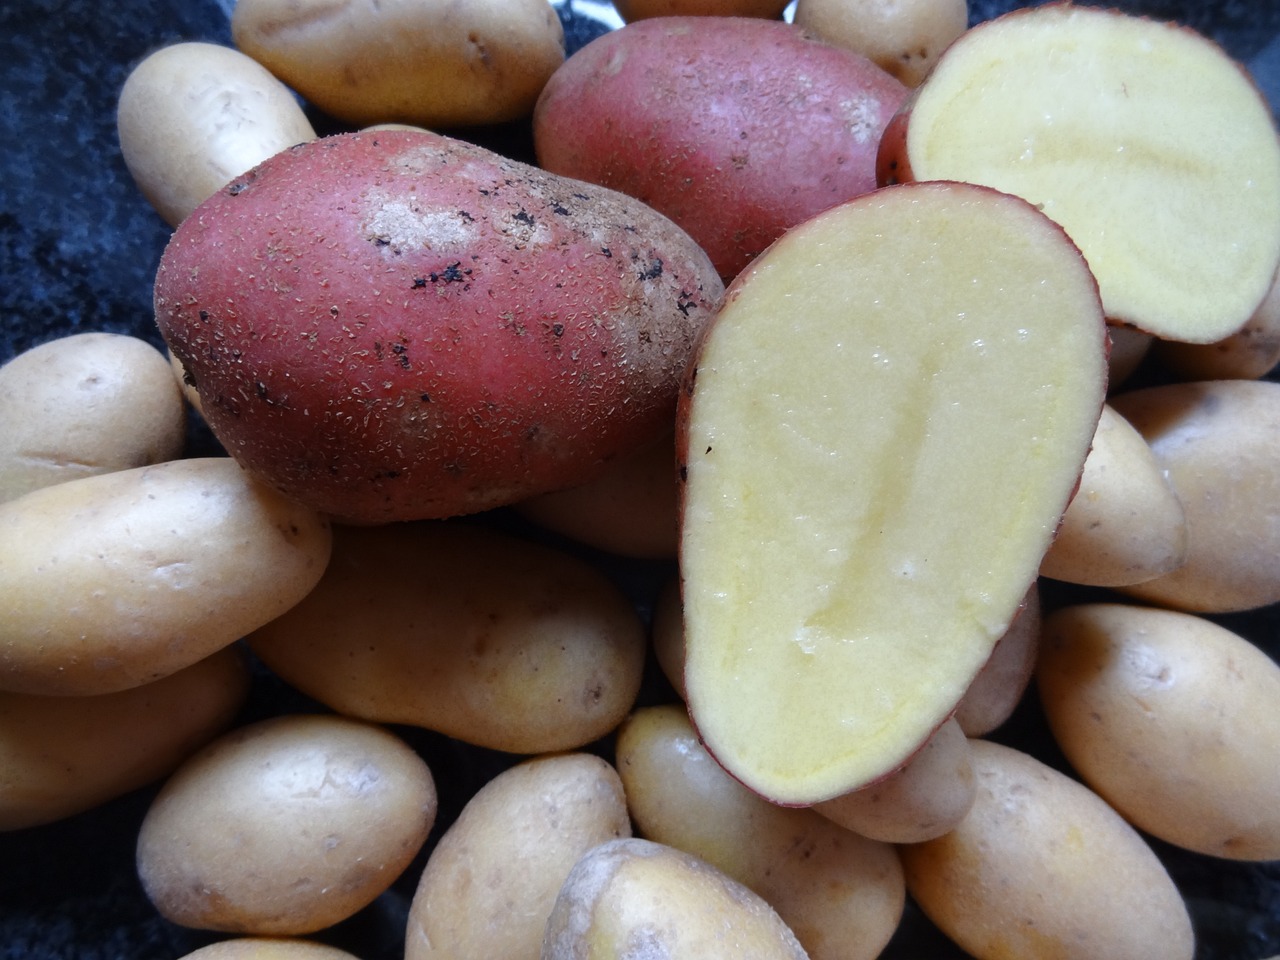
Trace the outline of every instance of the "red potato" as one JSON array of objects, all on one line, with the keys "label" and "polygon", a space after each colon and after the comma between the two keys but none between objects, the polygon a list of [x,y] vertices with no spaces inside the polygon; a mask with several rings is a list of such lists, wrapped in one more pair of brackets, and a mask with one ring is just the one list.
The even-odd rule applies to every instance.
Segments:
[{"label": "red potato", "polygon": [[633,23],[597,39],[571,56],[547,82],[534,113],[535,146],[541,167],[614,188],[644,200],[676,221],[706,250],[723,278],[730,279],[789,226],[875,187],[875,158],[881,133],[906,96],[907,87],[862,55],[829,45],[789,23],[743,17],[659,17]]},{"label": "red potato", "polygon": [[536,170],[475,146],[430,133],[397,130],[331,136],[280,153],[209,199],[178,228],[162,259],[155,285],[156,316],[165,339],[200,395],[201,408],[215,435],[242,465],[290,497],[350,523],[372,523],[468,514],[586,480],[610,461],[655,440],[671,427],[679,379],[701,327],[722,298],[722,284],[704,253],[672,222],[631,197]]}]

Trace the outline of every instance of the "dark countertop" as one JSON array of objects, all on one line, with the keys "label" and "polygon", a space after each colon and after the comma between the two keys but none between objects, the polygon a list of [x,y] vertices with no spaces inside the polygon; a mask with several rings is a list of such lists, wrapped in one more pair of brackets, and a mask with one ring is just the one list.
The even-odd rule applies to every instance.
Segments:
[{"label": "dark countertop", "polygon": [[[0,7],[0,127],[4,168],[0,194],[0,362],[37,343],[76,331],[103,330],[137,334],[158,344],[150,308],[151,279],[170,231],[136,191],[119,155],[114,122],[115,97],[131,65],[156,46],[180,40],[229,41],[226,7],[232,0],[119,0],[113,4],[75,0],[13,0]],[[133,870],[133,840],[153,790],[143,789],[88,813],[44,827],[0,835],[0,960],[172,960],[217,937],[160,920],[143,896]],[[1254,960],[1280,953],[1280,863],[1235,864],[1192,855],[1153,843],[1188,900],[1201,944],[1198,960]],[[1150,0],[1120,7],[1183,21],[1214,38],[1250,68],[1274,106],[1280,102],[1280,4],[1275,0]],[[362,914],[319,937],[371,960],[400,958],[404,917],[421,862]],[[472,792],[511,759],[464,747],[424,732],[403,733],[427,757],[441,787],[440,832]],[[962,956],[925,923],[906,925],[885,958]],[[260,671],[244,719],[290,710],[318,709]],[[1219,620],[1280,657],[1280,612],[1270,609]],[[996,739],[1044,752],[1045,734],[1031,699]],[[666,569],[653,565],[621,563],[610,567],[643,606]],[[474,138],[524,159],[528,153],[527,131],[509,127],[473,132]],[[562,13],[572,47],[599,33],[599,27],[566,8]],[[983,19],[1017,3],[972,0],[973,19]],[[213,442],[195,430],[192,448]]]}]

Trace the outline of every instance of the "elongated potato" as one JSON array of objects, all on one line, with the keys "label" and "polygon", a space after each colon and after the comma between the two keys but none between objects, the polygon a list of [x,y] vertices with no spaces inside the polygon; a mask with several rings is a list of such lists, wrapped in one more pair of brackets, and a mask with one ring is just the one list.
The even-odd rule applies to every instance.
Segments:
[{"label": "elongated potato", "polygon": [[405,960],[464,960],[483,957],[534,960],[539,956],[544,928],[560,889],[576,862],[597,844],[632,834],[622,784],[613,766],[598,757],[582,752],[535,758],[504,771],[475,793],[432,851],[413,896],[407,926]]},{"label": "elongated potato", "polygon": [[140,191],[170,226],[176,226],[203,201],[249,169],[288,147],[314,138],[317,134],[291,90],[256,60],[235,49],[211,43],[187,42],[168,45],[149,54],[133,68],[121,89],[117,107],[117,127],[123,158]]},{"label": "elongated potato", "polygon": [[67,336],[33,347],[0,366],[0,502],[54,483],[176,459],[182,453],[185,437],[184,401],[161,354],[151,345],[133,336],[95,332]]},{"label": "elongated potato", "polygon": [[811,809],[776,807],[733,780],[701,746],[684,709],[673,704],[640,708],[619,728],[615,760],[639,835],[697,856],[762,897],[782,917],[813,960],[871,960],[879,955],[897,927],[904,907],[905,890],[898,856],[891,846],[852,833]]},{"label": "elongated potato", "polygon": [[1093,586],[1117,587],[1144,582],[1174,571],[1185,562],[1187,551],[1187,524],[1183,506],[1157,458],[1140,433],[1110,406],[1104,406],[1076,493],[1040,566],[1041,575],[1072,583]]},{"label": "elongated potato", "polygon": [[1268,381],[1224,380],[1173,384],[1130,391],[1114,396],[1111,403],[1145,438],[1183,506],[1187,525],[1186,562],[1165,576],[1120,588],[1122,592],[1140,600],[1191,612],[1221,613],[1253,609],[1280,601],[1280,383]]},{"label": "elongated potato", "polygon": [[461,521],[438,521],[370,528],[336,528],[333,558],[323,579],[305,600],[248,637],[252,648],[270,668],[292,685],[342,713],[371,720],[427,727],[473,744],[515,753],[532,754],[579,747],[608,733],[626,716],[639,692],[646,648],[643,626],[632,603],[600,570],[566,553]]},{"label": "elongated potato", "polygon": [[438,810],[435,783],[425,762],[398,737],[374,725],[336,716],[288,714],[242,726],[218,738],[189,759],[168,779],[149,807],[138,834],[137,867],[145,893],[162,916],[183,926],[237,933],[284,936],[305,935],[333,925],[367,906],[399,877],[425,842]]},{"label": "elongated potato", "polygon": [[936,839],[900,848],[909,893],[936,925],[976,960],[1071,957],[1117,960],[1191,960],[1195,943],[1187,910],[1168,873],[1138,833],[1092,791],[1027,754],[989,741],[974,740],[970,746],[979,788],[972,809],[956,829]]},{"label": "elongated potato", "polygon": [[1063,753],[1088,784],[1137,827],[1165,841],[1210,856],[1241,860],[1280,860],[1280,765],[1277,761],[1280,738],[1280,666],[1246,639],[1204,618],[1187,613],[1120,604],[1098,603],[1060,608],[1046,619],[1037,679],[1045,714]]},{"label": "elongated potato", "polygon": [[241,649],[229,647],[153,683],[114,693],[85,697],[57,697],[0,692],[0,830],[13,830],[51,822],[75,814],[158,780],[231,724],[249,692],[249,675]]},{"label": "elongated potato", "polygon": [[122,690],[164,677],[230,644],[286,611],[310,591],[325,569],[332,545],[328,520],[257,483],[229,457],[180,460],[61,483],[0,504],[0,689],[37,694],[96,694]]},{"label": "elongated potato", "polygon": [[597,845],[577,862],[561,889],[547,923],[541,960],[606,960],[632,956],[686,958],[702,960],[804,960],[807,955],[792,932],[764,900],[702,860],[675,848],[638,838],[624,838]]}]

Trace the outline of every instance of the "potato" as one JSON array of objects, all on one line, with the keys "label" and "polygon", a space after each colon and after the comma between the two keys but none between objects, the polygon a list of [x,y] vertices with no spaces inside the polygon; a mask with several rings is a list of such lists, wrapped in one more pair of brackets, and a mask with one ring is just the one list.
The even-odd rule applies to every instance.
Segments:
[{"label": "potato", "polygon": [[211,199],[178,227],[161,260],[156,282],[156,314],[164,337],[200,393],[205,420],[233,457],[287,495],[342,520],[364,523],[443,517],[483,510],[588,481],[597,470],[670,432],[680,377],[704,322],[721,301],[723,287],[702,250],[670,221],[630,197],[537,170],[456,140],[410,130],[329,136],[278,155]]},{"label": "potato", "polygon": [[976,787],[969,751],[969,741],[954,717],[943,723],[903,767],[874,784],[814,805],[813,810],[845,829],[866,837],[888,843],[911,843],[931,839],[950,831],[961,821],[972,805]]},{"label": "potato", "polygon": [[141,193],[171,226],[176,226],[202,202],[238,176],[278,152],[317,135],[291,90],[254,59],[232,48],[205,42],[184,42],[164,46],[144,57],[131,71],[119,93],[116,121],[122,156]]},{"label": "potato", "polygon": [[1257,379],[1264,377],[1280,364],[1280,272],[1278,272],[1263,300],[1242,328],[1231,335],[1211,344],[1189,344],[1163,340],[1155,345],[1156,356],[1168,368],[1181,378],[1190,380]]},{"label": "potato", "polygon": [[291,938],[257,937],[241,937],[214,942],[183,955],[179,960],[359,960],[353,954],[329,945],[313,941]]},{"label": "potato", "polygon": [[564,59],[564,32],[554,7],[545,0],[402,0],[374,5],[326,0],[238,0],[232,14],[231,27],[235,45],[331,116],[358,125],[397,121],[430,127],[499,123],[528,116],[545,81]]},{"label": "potato", "polygon": [[671,847],[638,838],[626,838],[599,844],[579,860],[561,888],[546,927],[541,960],[606,960],[625,957],[666,957],[705,960],[801,960],[807,956],[793,934],[766,902],[700,859]]},{"label": "potato", "polygon": [[1092,603],[1057,609],[1046,621],[1037,681],[1045,713],[1058,745],[1086,782],[1136,827],[1171,844],[1211,856],[1237,860],[1280,860],[1280,756],[1280,715],[1280,666],[1246,639],[1202,617],[1186,613],[1113,603]]},{"label": "potato", "polygon": [[1031,682],[1037,656],[1042,619],[1042,607],[1038,583],[1032,583],[1011,625],[996,643],[989,658],[969,686],[952,715],[968,738],[985,736],[1003,725],[1015,711]]},{"label": "potato", "polygon": [[1111,403],[1145,438],[1183,506],[1187,527],[1187,551],[1185,563],[1164,576],[1119,588],[1124,594],[1147,602],[1192,612],[1223,613],[1254,609],[1280,601],[1280,383],[1268,381],[1226,380],[1173,384],[1128,391],[1113,397]]},{"label": "potato", "polygon": [[813,960],[872,960],[880,954],[897,927],[904,908],[905,890],[898,856],[891,846],[851,833],[813,810],[775,806],[734,781],[702,747],[684,709],[676,704],[639,708],[618,730],[615,761],[638,834],[696,856],[761,896],[790,928]]},{"label": "potato", "polygon": [[669,579],[661,586],[654,602],[651,620],[651,642],[659,668],[680,698],[684,700],[684,655],[683,612],[679,580],[677,576]]},{"label": "potato", "polygon": [[185,408],[161,353],[145,341],[128,335],[95,332],[74,334],[35,346],[0,365],[0,502],[36,489],[69,480],[171,460],[181,455],[185,440]]},{"label": "potato", "polygon": [[492,958],[535,960],[539,956],[544,928],[562,884],[577,861],[596,845],[631,834],[622,784],[614,768],[594,754],[572,753],[530,759],[497,775],[473,796],[430,854],[410,905],[404,960],[458,960]]},{"label": "potato", "polygon": [[643,625],[633,605],[602,571],[564,552],[459,520],[368,528],[337,528],[332,559],[323,579],[305,600],[248,637],[254,652],[286,682],[342,713],[366,719],[425,727],[480,746],[523,755],[576,748],[607,734],[626,716],[640,690],[646,649]]},{"label": "potato", "polygon": [[613,5],[621,18],[626,22],[660,16],[747,16],[767,18],[780,17],[789,0],[614,0]]},{"label": "potato", "polygon": [[67,482],[38,490],[0,505],[0,690],[56,695],[110,693],[162,678],[228,645],[287,610],[309,592],[325,570],[331,547],[331,532],[326,519],[264,488],[226,457],[180,460]]},{"label": "potato", "polygon": [[183,763],[159,791],[142,821],[137,844],[137,867],[144,891],[160,914],[172,922],[201,929],[261,935],[303,935],[331,926],[364,908],[396,880],[424,844],[437,813],[437,795],[430,769],[402,740],[374,725],[336,716],[296,714],[271,717],[224,734]]},{"label": "potato", "polygon": [[592,547],[623,556],[651,559],[675,559],[678,539],[676,466],[673,434],[667,434],[655,443],[612,464],[594,480],[584,485],[541,495],[519,503],[515,508],[519,514],[540,526]]},{"label": "potato", "polygon": [[534,144],[540,165],[551,171],[611,187],[640,198],[677,222],[704,248],[722,277],[730,280],[787,228],[826,208],[875,188],[875,156],[880,134],[906,95],[908,88],[861,55],[823,43],[791,24],[748,17],[660,17],[631,23],[596,40],[574,53],[546,84],[534,113]]},{"label": "potato", "polygon": [[969,17],[967,0],[797,0],[793,22],[824,40],[863,54],[910,87],[916,87],[932,67],[943,50],[966,30]]},{"label": "potato", "polygon": [[1111,343],[1108,358],[1109,373],[1108,384],[1109,390],[1113,391],[1131,377],[1143,363],[1155,344],[1154,336],[1144,331],[1118,324],[1110,324],[1108,328]]},{"label": "potato", "polygon": [[230,646],[161,680],[120,692],[86,697],[54,697],[0,691],[0,830],[13,830],[49,823],[87,810],[166,776],[198,748],[229,727],[249,692],[249,676],[242,650]]},{"label": "potato", "polygon": [[1076,493],[1040,566],[1041,575],[1072,583],[1093,586],[1116,587],[1140,583],[1174,571],[1184,563],[1187,555],[1187,523],[1182,504],[1151,448],[1139,432],[1110,406],[1104,406]]},{"label": "potato", "polygon": [[972,809],[956,829],[936,839],[900,848],[909,894],[940,929],[976,960],[1011,960],[1015,958],[1085,957],[1112,960],[1190,960],[1194,951],[1193,931],[1183,900],[1163,866],[1138,833],[1095,793],[1026,753],[988,741],[974,740],[970,745],[979,788]]}]

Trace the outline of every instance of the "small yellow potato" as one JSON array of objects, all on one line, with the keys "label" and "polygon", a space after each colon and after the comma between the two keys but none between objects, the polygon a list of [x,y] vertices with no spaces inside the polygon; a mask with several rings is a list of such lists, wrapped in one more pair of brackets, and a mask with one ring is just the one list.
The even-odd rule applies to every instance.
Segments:
[{"label": "small yellow potato", "polygon": [[93,332],[66,336],[25,350],[0,367],[0,501],[10,500],[33,490],[70,480],[176,459],[182,454],[185,438],[185,408],[160,351],[139,338],[120,334]]},{"label": "small yellow potato", "polygon": [[1047,617],[1036,678],[1045,714],[1062,752],[1087,784],[1139,829],[1166,842],[1210,856],[1251,861],[1280,859],[1280,712],[1280,666],[1245,638],[1195,614],[1122,604],[1096,603],[1061,608]]},{"label": "small yellow potato", "polygon": [[270,937],[239,937],[212,943],[185,954],[180,960],[358,960],[353,954],[339,948],[313,941],[294,938]]},{"label": "small yellow potato", "polygon": [[1211,344],[1189,344],[1162,340],[1154,349],[1162,363],[1180,377],[1189,380],[1256,379],[1264,377],[1280,364],[1280,273],[1278,273],[1263,300],[1243,327],[1232,335]]},{"label": "small yellow potato", "polygon": [[1189,612],[1224,613],[1254,609],[1280,601],[1280,383],[1270,381],[1222,380],[1180,383],[1134,390],[1113,397],[1111,403],[1145,438],[1183,506],[1187,527],[1187,561],[1171,573],[1142,583],[1118,588],[1125,594],[1144,601]]},{"label": "small yellow potato", "polygon": [[614,0],[613,5],[620,17],[627,22],[662,16],[742,16],[766,18],[776,18],[781,16],[789,0]]},{"label": "small yellow potato", "polygon": [[867,57],[908,86],[917,86],[931,69],[941,52],[968,27],[968,0],[797,0],[793,22],[828,42],[853,50]]},{"label": "small yellow potato", "polygon": [[333,557],[322,581],[304,601],[248,637],[254,652],[285,681],[341,713],[379,722],[408,724],[438,731],[467,743],[524,755],[578,748],[612,731],[625,717],[640,691],[646,648],[644,626],[633,604],[603,571],[570,554],[466,521],[424,521],[376,527],[336,527]]},{"label": "small yellow potato", "polygon": [[993,732],[1008,720],[1021,701],[1032,679],[1036,660],[1042,621],[1042,608],[1038,583],[1033,583],[1011,625],[996,644],[990,657],[971,684],[952,715],[967,737],[981,737]]},{"label": "small yellow potato", "polygon": [[516,511],[536,524],[592,547],[623,556],[650,559],[675,558],[678,539],[676,465],[673,434],[669,434],[635,454],[611,465],[606,472],[584,485],[540,495],[517,504]]},{"label": "small yellow potato", "polygon": [[184,42],[165,46],[149,54],[133,68],[120,91],[117,107],[117,128],[123,158],[139,190],[169,225],[176,226],[204,200],[253,167],[280,151],[317,136],[292,91],[257,61],[233,48],[205,42]]},{"label": "small yellow potato", "polygon": [[210,655],[284,612],[309,592],[323,573],[332,545],[328,520],[254,481],[230,458],[210,457],[181,460],[70,481],[38,490],[0,505],[0,690],[51,695],[85,695],[114,692],[157,680]]},{"label": "small yellow potato", "polygon": [[154,683],[123,691],[87,697],[55,697],[0,691],[0,830],[14,830],[56,821],[92,808],[165,777],[193,752],[230,726],[249,693],[249,676],[242,650],[233,645]]},{"label": "small yellow potato", "polygon": [[1195,941],[1185,903],[1162,864],[1139,834],[1091,790],[1026,753],[990,741],[974,740],[970,746],[979,789],[972,809],[956,829],[936,839],[900,848],[909,893],[929,918],[962,949],[979,960],[1073,957],[1101,960],[1191,960]]},{"label": "small yellow potato", "polygon": [[137,843],[137,868],[145,893],[161,915],[172,922],[195,928],[256,935],[297,936],[319,931],[353,915],[387,889],[404,871],[425,842],[437,812],[437,794],[431,771],[405,742],[376,725],[336,716],[289,714],[258,721],[222,735],[186,761],[165,783],[144,816]]},{"label": "small yellow potato", "polygon": [[941,726],[903,768],[876,783],[844,795],[814,805],[813,809],[842,827],[865,837],[890,843],[913,843],[935,838],[952,829],[964,818],[973,803],[976,787],[970,756],[969,741],[953,717]]},{"label": "small yellow potato", "polygon": [[807,955],[792,932],[765,901],[701,859],[674,848],[641,838],[624,838],[597,845],[577,862],[561,889],[547,923],[541,955],[542,960],[620,960],[633,957],[687,958],[701,960],[803,960]]},{"label": "small yellow potato", "polygon": [[1131,377],[1141,365],[1153,348],[1156,338],[1151,334],[1133,327],[1116,324],[1109,324],[1110,348],[1108,355],[1108,388],[1113,391]]},{"label": "small yellow potato", "polygon": [[395,122],[432,127],[497,123],[529,116],[545,81],[565,59],[563,28],[554,7],[545,0],[392,0],[374,5],[330,0],[237,0],[230,23],[235,44],[311,102],[334,117],[358,125]]},{"label": "small yellow potato", "polygon": [[1056,536],[1040,566],[1041,574],[1061,581],[1088,586],[1119,587],[1147,581],[1175,570],[1185,562],[1187,554],[1187,523],[1183,507],[1159,461],[1142,435],[1108,404],[1102,412],[1076,494],[1064,514]]},{"label": "small yellow potato", "polygon": [[599,843],[632,835],[622,784],[613,766],[596,756],[579,752],[534,758],[510,768],[488,782],[469,801],[430,854],[411,903],[406,933],[405,960],[466,960],[470,958],[501,958],[505,960],[537,960],[545,926],[559,891],[576,862]]},{"label": "small yellow potato", "polygon": [[813,960],[872,960],[880,954],[898,926],[904,906],[905,890],[900,863],[893,846],[852,833],[811,809],[782,807],[770,803],[733,780],[703,748],[684,708],[675,704],[639,708],[619,729],[616,744],[616,762],[638,835],[694,855],[761,896],[782,917]]}]

